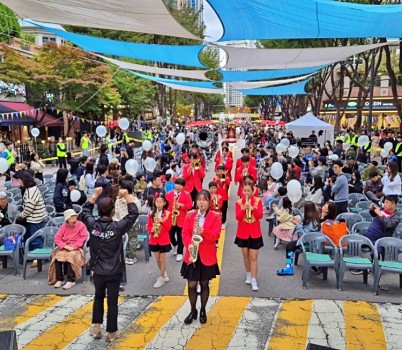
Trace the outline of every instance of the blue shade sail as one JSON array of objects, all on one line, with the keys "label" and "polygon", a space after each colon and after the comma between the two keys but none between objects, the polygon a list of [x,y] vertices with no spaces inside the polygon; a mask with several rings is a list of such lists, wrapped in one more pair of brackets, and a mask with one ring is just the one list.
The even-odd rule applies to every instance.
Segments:
[{"label": "blue shade sail", "polygon": [[310,67],[306,68],[288,69],[266,70],[244,71],[237,71],[219,70],[218,72],[222,74],[223,77],[222,82],[250,81],[280,78],[297,76],[302,75],[313,73],[318,71],[327,66],[323,65],[323,66]]},{"label": "blue shade sail", "polygon": [[200,82],[196,81],[190,81],[171,79],[162,78],[148,75],[132,71],[129,71],[133,74],[139,77],[157,82],[158,82],[166,84],[171,84],[184,86],[202,88],[215,89],[219,89],[214,84],[214,82],[208,82],[204,81]]},{"label": "blue shade sail", "polygon": [[132,58],[136,59],[188,66],[194,67],[205,68],[199,60],[199,53],[206,46],[200,45],[179,46],[169,45],[149,44],[125,42],[116,40],[99,38],[85,35],[68,32],[38,25],[34,22],[31,22],[39,27],[64,39],[69,41],[87,51],[116,56]]},{"label": "blue shade sail", "polygon": [[298,39],[331,38],[356,38],[377,37],[398,38],[402,37],[402,5],[370,5],[324,0],[232,0],[228,1],[218,0],[207,0],[220,18],[225,32],[219,41],[271,39]]},{"label": "blue shade sail", "polygon": [[297,83],[272,87],[265,88],[251,89],[243,89],[237,90],[246,95],[263,96],[272,95],[276,96],[277,95],[289,95],[308,94],[305,90],[306,84],[312,79],[308,79]]}]

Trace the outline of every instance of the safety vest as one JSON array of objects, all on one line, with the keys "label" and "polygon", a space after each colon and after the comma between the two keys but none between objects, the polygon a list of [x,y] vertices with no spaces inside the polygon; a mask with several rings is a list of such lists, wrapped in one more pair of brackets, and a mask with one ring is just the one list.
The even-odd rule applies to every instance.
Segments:
[{"label": "safety vest", "polygon": [[402,142],[400,142],[396,145],[395,150],[395,155],[398,157],[402,157]]},{"label": "safety vest", "polygon": [[371,151],[372,144],[371,141],[368,141],[363,147],[363,149],[366,153],[370,153]]},{"label": "safety vest", "polygon": [[152,132],[150,131],[143,131],[142,134],[143,138],[148,140],[152,140]]},{"label": "safety vest", "polygon": [[82,149],[88,149],[89,147],[89,139],[87,137],[83,137],[82,140]]},{"label": "safety vest", "polygon": [[349,134],[345,134],[344,139],[343,138],[344,143],[349,143],[350,145],[351,139],[351,138]]},{"label": "safety vest", "polygon": [[342,141],[345,139],[340,135],[338,135],[335,139],[335,141],[341,140]]},{"label": "safety vest", "polygon": [[359,136],[358,135],[354,135],[356,136],[351,137],[351,140],[350,144],[356,146],[358,146],[358,140]]},{"label": "safety vest", "polygon": [[7,162],[11,165],[15,163],[14,155],[13,154],[9,149],[5,149],[6,154],[7,152],[7,156],[6,158]]},{"label": "safety vest", "polygon": [[67,152],[66,146],[62,143],[58,142],[60,143],[57,143],[56,147],[57,153],[57,157],[65,157],[67,156],[66,152]]}]

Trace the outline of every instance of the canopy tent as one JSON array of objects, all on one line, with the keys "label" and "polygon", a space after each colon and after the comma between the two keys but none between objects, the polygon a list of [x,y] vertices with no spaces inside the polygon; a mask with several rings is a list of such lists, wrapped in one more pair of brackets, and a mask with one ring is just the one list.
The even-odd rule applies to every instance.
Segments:
[{"label": "canopy tent", "polygon": [[262,96],[275,95],[288,95],[307,94],[305,90],[305,85],[311,80],[310,78],[300,82],[287,85],[283,85],[271,87],[252,89],[241,89],[237,90],[246,95]]},{"label": "canopy tent", "polygon": [[228,59],[225,68],[240,69],[280,69],[301,68],[325,65],[344,60],[353,55],[386,45],[388,43],[380,43],[376,44],[349,46],[328,47],[314,48],[280,49],[263,49],[243,48],[231,46],[218,46],[228,53]]},{"label": "canopy tent", "polygon": [[276,86],[288,84],[303,80],[311,76],[313,74],[309,74],[304,76],[286,79],[275,80],[251,82],[232,82],[228,84],[234,89],[253,89],[272,86]]},{"label": "canopy tent", "polygon": [[160,83],[170,88],[177,90],[185,91],[190,92],[202,93],[215,94],[225,94],[224,89],[215,88],[215,89],[210,88],[194,87],[180,85],[167,83]]},{"label": "canopy tent", "polygon": [[162,0],[121,0],[117,1],[113,0],[100,1],[96,0],[70,0],[66,1],[54,0],[1,0],[2,3],[12,9],[16,14],[22,18],[30,18],[34,20],[53,23],[83,27],[109,29],[152,34],[167,36],[179,37],[191,39],[199,39],[180,25],[170,14]]},{"label": "canopy tent", "polygon": [[377,37],[402,38],[402,26],[396,24],[402,22],[402,5],[369,5],[346,2],[323,0],[305,0],[301,1],[287,0],[237,0],[226,1],[218,0],[207,0],[222,22],[224,29],[224,33],[220,40],[221,41],[272,39],[358,38]]},{"label": "canopy tent", "polygon": [[87,51],[116,56],[132,58],[143,60],[169,63],[202,68],[206,67],[199,61],[199,53],[206,46],[200,45],[170,45],[150,44],[127,42],[117,40],[107,39],[84,35],[60,30],[40,25],[35,22],[31,22],[48,32],[52,33],[64,39],[69,41]]},{"label": "canopy tent", "polygon": [[[318,138],[318,142],[320,145],[324,145],[325,141],[330,140],[332,144],[334,137],[334,126],[330,124],[324,122],[319,119],[311,113],[307,113],[307,114],[292,122],[286,124],[286,129],[292,132],[295,137],[304,138],[309,136],[314,129],[315,134]],[[322,129],[323,133],[322,136],[317,136]]]}]

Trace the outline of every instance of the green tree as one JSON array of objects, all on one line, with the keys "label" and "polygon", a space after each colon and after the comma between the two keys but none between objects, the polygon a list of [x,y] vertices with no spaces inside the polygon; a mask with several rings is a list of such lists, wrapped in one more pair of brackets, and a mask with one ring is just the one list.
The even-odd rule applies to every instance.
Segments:
[{"label": "green tree", "polygon": [[0,4],[0,41],[10,43],[11,37],[20,37],[21,33],[21,29],[16,16],[13,11],[1,3]]}]

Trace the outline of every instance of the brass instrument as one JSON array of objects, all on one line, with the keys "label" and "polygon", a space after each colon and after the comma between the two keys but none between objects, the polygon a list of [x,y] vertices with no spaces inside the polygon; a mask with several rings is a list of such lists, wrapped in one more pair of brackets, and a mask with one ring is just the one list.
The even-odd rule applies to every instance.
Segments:
[{"label": "brass instrument", "polygon": [[226,174],[222,174],[220,178],[221,183],[222,182],[226,182]]},{"label": "brass instrument", "polygon": [[219,208],[218,199],[216,195],[214,195],[213,202],[213,207],[215,210],[219,210]]},{"label": "brass instrument", "polygon": [[[253,217],[251,208],[247,209],[246,210],[246,217],[244,219],[245,222],[249,224],[251,224],[255,222],[255,218]],[[251,204],[251,200],[249,196],[247,196],[246,199],[246,203],[249,207]]]},{"label": "brass instrument", "polygon": [[197,214],[195,218],[195,223],[192,236],[192,241],[189,245],[188,247],[189,255],[189,259],[194,265],[198,258],[199,249],[199,245],[203,240],[202,236],[198,234],[199,222],[199,212],[197,212]]},{"label": "brass instrument", "polygon": [[195,170],[199,170],[201,166],[201,162],[198,160],[196,160],[193,164],[194,171]]},{"label": "brass instrument", "polygon": [[154,237],[157,238],[158,238],[161,232],[161,227],[160,216],[159,218],[158,213],[155,213],[153,224],[153,229]]},{"label": "brass instrument", "polygon": [[177,217],[178,217],[180,213],[178,209],[175,209],[176,204],[178,196],[178,195],[173,197],[172,216],[172,226],[176,226],[177,222]]}]

